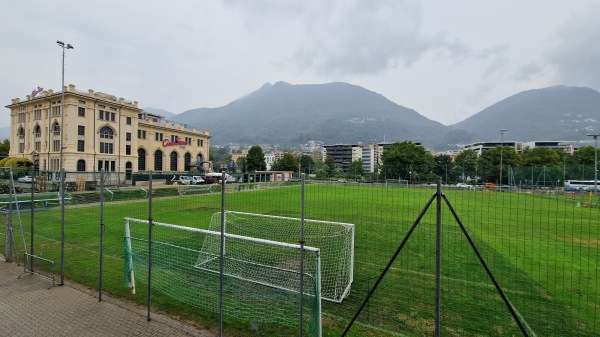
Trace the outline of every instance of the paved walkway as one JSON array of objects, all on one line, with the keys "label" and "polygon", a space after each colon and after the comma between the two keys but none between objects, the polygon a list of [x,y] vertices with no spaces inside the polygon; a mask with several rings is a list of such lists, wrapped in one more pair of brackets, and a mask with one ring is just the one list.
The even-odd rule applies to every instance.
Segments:
[{"label": "paved walkway", "polygon": [[66,282],[65,286],[59,286],[48,289],[52,282],[35,275],[26,274],[17,279],[24,269],[13,263],[8,263],[0,258],[0,336],[46,336],[50,337],[114,336],[186,336],[215,337],[217,334],[190,326],[154,312],[149,323],[146,319],[146,309],[103,295],[103,302],[98,301],[97,292],[93,293],[78,285],[71,285]]}]

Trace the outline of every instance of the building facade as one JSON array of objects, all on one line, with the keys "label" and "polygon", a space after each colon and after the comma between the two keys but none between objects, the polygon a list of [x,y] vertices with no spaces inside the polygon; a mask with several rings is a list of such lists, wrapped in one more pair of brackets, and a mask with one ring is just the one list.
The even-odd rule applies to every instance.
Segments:
[{"label": "building facade", "polygon": [[197,163],[203,163],[206,168],[211,168],[208,162],[210,136],[208,131],[199,131],[183,124],[167,121],[161,116],[148,113],[137,107],[139,102],[133,102],[111,95],[91,90],[84,92],[76,90],[74,84],[64,88],[64,116],[62,109],[62,92],[56,92],[39,88],[35,90],[23,100],[16,98],[6,107],[10,109],[11,125],[9,157],[29,158],[40,171],[58,172],[61,168],[61,163],[66,172],[92,172],[97,171],[130,173],[147,171],[164,172],[180,172],[187,171]]}]

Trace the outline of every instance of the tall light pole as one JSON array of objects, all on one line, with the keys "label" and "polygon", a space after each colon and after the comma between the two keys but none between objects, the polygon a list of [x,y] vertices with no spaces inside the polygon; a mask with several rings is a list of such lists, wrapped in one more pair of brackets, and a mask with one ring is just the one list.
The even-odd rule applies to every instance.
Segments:
[{"label": "tall light pole", "polygon": [[64,221],[65,216],[64,203],[64,167],[63,162],[64,136],[64,117],[65,113],[64,109],[65,91],[64,81],[65,51],[68,49],[73,49],[73,46],[69,44],[65,44],[64,42],[57,40],[56,42],[62,49],[62,63],[61,104],[61,113],[60,136],[60,153],[59,157],[60,175],[60,182],[59,191],[61,202],[61,275],[60,286],[64,285],[64,248],[65,244]]},{"label": "tall light pole", "polygon": [[499,130],[501,134],[501,148],[500,167],[500,174],[499,185],[502,185],[502,181],[503,165],[503,146],[504,148],[503,138],[504,132],[508,131],[506,129],[502,129],[500,130]]},{"label": "tall light pole", "polygon": [[597,138],[600,134],[587,134],[587,136],[592,137],[593,137],[594,141],[594,148],[595,152],[594,161],[594,195],[596,195],[597,191],[597,175],[598,171],[597,166],[598,161],[597,154]]}]

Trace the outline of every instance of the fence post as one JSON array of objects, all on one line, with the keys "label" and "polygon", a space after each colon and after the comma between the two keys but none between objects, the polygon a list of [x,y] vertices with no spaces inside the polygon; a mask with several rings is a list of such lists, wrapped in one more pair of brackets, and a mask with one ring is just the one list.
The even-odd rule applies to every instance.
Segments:
[{"label": "fence post", "polygon": [[147,306],[147,321],[151,321],[151,285],[152,263],[152,191],[153,193],[152,184],[153,180],[152,175],[152,170],[149,173],[149,190],[148,195],[149,201],[148,236],[148,275]]},{"label": "fence post", "polygon": [[220,249],[220,263],[219,286],[219,337],[223,337],[223,287],[224,265],[225,226],[225,193],[226,173],[222,171],[221,180],[221,214]]},{"label": "fence post", "polygon": [[104,225],[104,170],[102,167],[100,174],[100,241],[99,264],[99,293],[98,297],[99,302],[102,301],[103,272],[103,247]]},{"label": "fence post", "polygon": [[436,283],[436,307],[435,330],[435,336],[438,337],[440,336],[441,326],[441,280],[442,258],[441,250],[442,240],[442,211],[441,184],[442,178],[438,177],[437,187],[436,208]]}]

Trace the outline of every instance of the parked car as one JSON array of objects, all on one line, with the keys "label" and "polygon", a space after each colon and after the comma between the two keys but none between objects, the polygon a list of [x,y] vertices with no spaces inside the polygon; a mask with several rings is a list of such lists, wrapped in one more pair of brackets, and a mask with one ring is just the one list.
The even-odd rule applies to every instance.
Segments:
[{"label": "parked car", "polygon": [[24,177],[20,177],[16,180],[19,182],[24,183],[31,183],[33,180],[34,179],[30,176],[22,176]]},{"label": "parked car", "polygon": [[372,183],[372,181],[363,179],[357,179],[356,182],[361,183]]},{"label": "parked car", "polygon": [[463,188],[469,188],[473,187],[472,185],[464,183],[458,183],[457,182],[456,187]]}]

